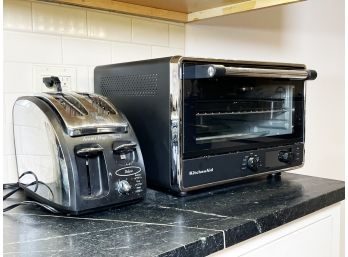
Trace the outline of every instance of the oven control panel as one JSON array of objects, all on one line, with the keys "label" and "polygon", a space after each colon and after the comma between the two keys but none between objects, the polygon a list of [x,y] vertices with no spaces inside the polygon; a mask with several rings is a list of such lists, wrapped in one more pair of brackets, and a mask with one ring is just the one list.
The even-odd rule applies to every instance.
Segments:
[{"label": "oven control panel", "polygon": [[303,143],[295,143],[297,144],[267,148],[263,148],[251,151],[247,151],[230,153],[213,156],[207,156],[191,159],[187,159],[183,161],[183,184],[186,188],[208,184],[217,183],[222,183],[226,181],[236,180],[241,178],[274,171],[276,172],[294,167],[301,166],[303,162],[304,150]]},{"label": "oven control panel", "polygon": [[294,144],[296,145],[273,148],[268,148],[250,152],[246,152],[242,159],[241,166],[242,175],[251,175],[255,173],[265,172],[273,170],[278,170],[286,168],[293,166],[297,166],[302,164],[303,160],[303,144]]}]

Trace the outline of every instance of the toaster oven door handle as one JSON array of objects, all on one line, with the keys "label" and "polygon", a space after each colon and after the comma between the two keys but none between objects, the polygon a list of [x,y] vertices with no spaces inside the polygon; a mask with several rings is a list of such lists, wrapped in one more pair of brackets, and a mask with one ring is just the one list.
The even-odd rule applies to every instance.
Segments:
[{"label": "toaster oven door handle", "polygon": [[97,155],[104,150],[103,149],[103,148],[99,146],[94,146],[96,147],[91,146],[93,147],[88,147],[82,148],[76,151],[76,154],[81,157],[92,157]]},{"label": "toaster oven door handle", "polygon": [[121,144],[117,142],[115,142],[112,147],[114,153],[115,152],[127,152],[134,151],[135,147],[136,149],[137,144],[133,142],[129,142],[121,143]]},{"label": "toaster oven door handle", "polygon": [[225,76],[235,76],[256,77],[279,78],[281,78],[303,80],[311,79],[312,80],[316,78],[316,72],[312,70],[294,70],[276,69],[272,69],[250,68],[228,67],[223,67],[225,71]]},{"label": "toaster oven door handle", "polygon": [[229,76],[248,77],[276,78],[280,78],[300,80],[314,80],[317,76],[317,72],[313,70],[305,70],[283,69],[269,69],[257,68],[235,67],[227,67],[223,65],[211,64],[204,65],[200,65],[190,66],[184,68],[184,72],[183,79],[192,79],[209,78]]}]

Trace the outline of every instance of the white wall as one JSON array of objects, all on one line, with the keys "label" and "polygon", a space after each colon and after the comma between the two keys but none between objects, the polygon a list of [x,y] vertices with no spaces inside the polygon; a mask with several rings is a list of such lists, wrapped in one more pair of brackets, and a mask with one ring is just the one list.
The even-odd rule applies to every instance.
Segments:
[{"label": "white wall", "polygon": [[[4,183],[17,181],[17,175],[13,144],[12,121],[11,115],[13,103],[17,97],[34,93],[37,89],[35,70],[38,65],[44,67],[65,67],[74,69],[74,82],[77,86],[73,88],[81,91],[93,91],[93,70],[96,65],[113,63],[166,56],[177,54],[184,55],[185,29],[184,24],[173,23],[112,13],[88,10],[83,8],[65,7],[58,5],[36,2],[17,0],[4,0],[4,7],[4,129]],[[43,162],[44,160],[33,157],[32,163]]]},{"label": "white wall", "polygon": [[318,80],[308,82],[307,87],[306,132],[306,158],[304,167],[296,171],[303,174],[344,180],[344,174],[344,0],[309,0],[304,2],[249,12],[192,23],[186,26],[186,55],[235,59],[294,62],[306,64],[308,68],[312,68],[318,71]]}]

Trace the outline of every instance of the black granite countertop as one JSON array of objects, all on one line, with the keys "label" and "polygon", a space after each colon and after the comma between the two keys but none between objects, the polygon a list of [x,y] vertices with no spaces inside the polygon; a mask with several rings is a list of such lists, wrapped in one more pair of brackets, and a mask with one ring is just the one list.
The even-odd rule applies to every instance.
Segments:
[{"label": "black granite countertop", "polygon": [[[176,197],[149,189],[146,200],[140,203],[125,207],[77,217],[53,215],[44,211],[37,207],[25,206],[16,208],[3,215],[4,255],[9,256],[205,256],[265,232],[340,201],[344,199],[344,182],[288,173],[283,173],[280,180],[269,180],[264,177],[250,180],[224,188],[216,189],[185,197]],[[3,204],[10,204],[19,200],[14,197]],[[17,197],[23,197],[22,193],[17,193]]]}]

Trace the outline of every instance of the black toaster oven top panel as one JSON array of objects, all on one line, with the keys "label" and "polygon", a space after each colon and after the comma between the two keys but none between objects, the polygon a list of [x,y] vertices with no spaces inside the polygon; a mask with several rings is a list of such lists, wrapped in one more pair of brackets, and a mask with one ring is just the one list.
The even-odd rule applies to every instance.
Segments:
[{"label": "black toaster oven top panel", "polygon": [[[256,149],[275,146],[286,145],[304,141],[304,81],[279,78],[267,78],[227,76],[210,78],[190,79],[183,79],[183,153],[185,159],[230,152]],[[184,67],[190,65],[196,65],[193,63],[183,63]]]}]

